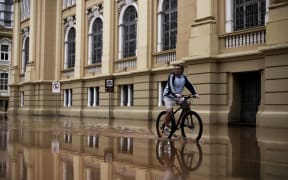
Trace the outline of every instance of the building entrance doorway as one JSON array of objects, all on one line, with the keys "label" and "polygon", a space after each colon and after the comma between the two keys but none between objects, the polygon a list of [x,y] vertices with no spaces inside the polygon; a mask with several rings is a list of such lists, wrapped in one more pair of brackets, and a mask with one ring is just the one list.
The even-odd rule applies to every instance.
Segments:
[{"label": "building entrance doorway", "polygon": [[246,72],[242,73],[236,73],[233,75],[234,83],[233,89],[233,94],[232,115],[233,118],[231,122],[243,125],[256,125],[256,115],[258,111],[258,107],[260,103],[261,95],[261,76],[260,72]]}]

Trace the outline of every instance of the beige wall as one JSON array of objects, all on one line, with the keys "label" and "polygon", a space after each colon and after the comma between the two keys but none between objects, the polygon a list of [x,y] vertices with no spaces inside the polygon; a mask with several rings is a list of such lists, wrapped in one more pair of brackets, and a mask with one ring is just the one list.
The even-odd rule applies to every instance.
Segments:
[{"label": "beige wall", "polygon": [[[63,115],[84,116],[104,118],[108,118],[109,96],[111,99],[112,109],[112,116],[116,118],[131,119],[156,119],[157,113],[165,107],[158,107],[158,81],[165,81],[172,67],[164,63],[155,65],[155,60],[158,55],[157,50],[157,9],[158,1],[147,0],[134,2],[138,8],[137,58],[136,63],[138,67],[119,71],[115,69],[115,63],[124,62],[131,59],[118,59],[119,36],[118,31],[119,26],[118,11],[119,6],[114,0],[96,1],[77,1],[75,5],[63,10],[61,1],[51,0],[38,1],[34,0],[31,4],[31,11],[30,18],[24,21],[20,21],[19,14],[19,3],[15,2],[15,21],[13,59],[11,73],[11,91],[10,112],[16,112],[20,114],[55,114],[56,94],[51,93],[51,81],[61,81],[61,89],[73,88],[73,107],[63,107],[63,90],[58,98],[59,113]],[[202,98],[193,102],[193,108],[199,112],[204,122],[210,124],[229,123],[229,113],[239,107],[234,103],[239,101],[235,95],[235,83],[233,79],[233,73],[256,71],[261,72],[261,102],[257,116],[256,124],[262,126],[288,126],[287,117],[288,102],[286,81],[288,77],[286,68],[287,64],[285,60],[288,55],[288,41],[285,35],[288,25],[287,20],[288,4],[284,1],[270,1],[269,18],[266,26],[250,30],[229,33],[225,33],[225,0],[216,1],[210,0],[180,0],[178,4],[178,22],[176,56],[175,62],[185,63],[185,72],[192,81],[200,94]],[[103,52],[102,63],[97,65],[88,65],[88,15],[86,11],[100,3],[103,7]],[[76,50],[75,69],[64,70],[64,20],[69,16],[76,16]],[[266,40],[265,44],[259,44],[228,48],[224,46],[227,38],[258,31],[266,32]],[[30,28],[30,63],[26,74],[21,76],[21,50],[22,46],[21,31],[25,26]],[[119,85],[124,84],[134,84],[134,105],[130,107],[120,107],[120,92]],[[100,86],[100,106],[95,108],[87,107],[87,87]],[[105,79],[115,79],[114,93],[110,94],[105,91]],[[26,95],[24,107],[20,107],[19,91],[24,91]],[[88,69],[101,67],[101,72],[87,73]],[[278,121],[270,121],[271,117]],[[237,119],[237,114],[232,115]]]}]

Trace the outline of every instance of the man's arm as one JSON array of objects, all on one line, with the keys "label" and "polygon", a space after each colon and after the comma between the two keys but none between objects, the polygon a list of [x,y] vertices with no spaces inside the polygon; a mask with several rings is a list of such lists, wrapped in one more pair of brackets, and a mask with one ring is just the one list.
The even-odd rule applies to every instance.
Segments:
[{"label": "man's arm", "polygon": [[190,91],[192,95],[198,94],[195,89],[191,82],[188,80],[186,76],[184,76],[185,78],[185,87]]}]

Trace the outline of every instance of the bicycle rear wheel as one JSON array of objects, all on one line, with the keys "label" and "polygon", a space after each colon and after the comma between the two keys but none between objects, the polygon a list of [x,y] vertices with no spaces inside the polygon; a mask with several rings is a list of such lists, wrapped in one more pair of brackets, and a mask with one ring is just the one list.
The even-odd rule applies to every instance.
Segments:
[{"label": "bicycle rear wheel", "polygon": [[[165,134],[164,130],[165,122],[165,117],[166,111],[161,111],[163,112],[160,112],[157,118],[156,124],[156,128],[158,137],[168,137],[169,134]],[[171,120],[168,126],[171,130],[172,129]]]},{"label": "bicycle rear wheel", "polygon": [[194,140],[199,141],[202,135],[203,128],[202,121],[200,117],[197,113],[193,111],[189,111],[184,117],[184,118],[181,125],[181,132],[184,137],[193,139]]}]

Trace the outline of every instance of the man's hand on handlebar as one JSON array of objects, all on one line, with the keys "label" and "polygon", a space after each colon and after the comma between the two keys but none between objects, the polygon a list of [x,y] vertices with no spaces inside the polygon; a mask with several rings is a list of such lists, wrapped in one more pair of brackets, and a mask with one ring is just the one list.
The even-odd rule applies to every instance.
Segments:
[{"label": "man's hand on handlebar", "polygon": [[183,96],[180,94],[176,94],[174,95],[178,98],[181,98]]},{"label": "man's hand on handlebar", "polygon": [[191,97],[196,98],[200,98],[199,94],[195,94]]}]

